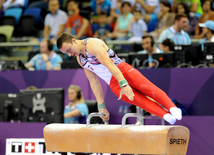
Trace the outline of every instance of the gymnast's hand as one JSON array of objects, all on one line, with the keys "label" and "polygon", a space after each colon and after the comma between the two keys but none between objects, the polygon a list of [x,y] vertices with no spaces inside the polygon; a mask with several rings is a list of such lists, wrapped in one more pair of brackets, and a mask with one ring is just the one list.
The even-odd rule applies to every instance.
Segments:
[{"label": "gymnast's hand", "polygon": [[101,109],[100,108],[99,113],[102,113],[106,116],[100,116],[104,123],[105,122],[109,120],[110,113],[109,115],[109,112],[106,110],[108,109]]},{"label": "gymnast's hand", "polygon": [[129,100],[133,101],[134,97],[134,94],[132,89],[129,85],[125,85],[127,86],[122,87],[120,93],[120,95],[118,99],[119,101],[121,99],[123,94],[126,95]]}]

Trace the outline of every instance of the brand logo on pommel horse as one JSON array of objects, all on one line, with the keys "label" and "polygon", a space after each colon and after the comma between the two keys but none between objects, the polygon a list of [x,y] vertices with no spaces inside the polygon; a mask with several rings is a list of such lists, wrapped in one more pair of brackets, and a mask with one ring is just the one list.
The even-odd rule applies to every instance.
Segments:
[{"label": "brand logo on pommel horse", "polygon": [[185,145],[186,145],[187,139],[175,139],[171,138],[169,143],[172,144]]}]

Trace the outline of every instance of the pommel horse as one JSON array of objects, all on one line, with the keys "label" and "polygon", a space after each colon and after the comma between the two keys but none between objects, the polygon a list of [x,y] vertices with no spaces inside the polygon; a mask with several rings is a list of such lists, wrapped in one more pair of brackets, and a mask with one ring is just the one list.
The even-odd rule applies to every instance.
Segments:
[{"label": "pommel horse", "polygon": [[74,152],[97,153],[105,153],[128,154],[165,155],[185,155],[187,151],[189,140],[189,131],[187,127],[181,126],[172,126],[150,125],[126,125],[126,119],[129,117],[137,117],[141,123],[143,118],[141,114],[133,113],[129,113],[123,116],[122,121],[122,125],[95,124],[90,124],[90,118],[94,116],[99,116],[99,113],[91,113],[87,118],[87,124],[57,124],[53,123],[45,126],[44,131],[44,137],[47,151],[58,152]]}]

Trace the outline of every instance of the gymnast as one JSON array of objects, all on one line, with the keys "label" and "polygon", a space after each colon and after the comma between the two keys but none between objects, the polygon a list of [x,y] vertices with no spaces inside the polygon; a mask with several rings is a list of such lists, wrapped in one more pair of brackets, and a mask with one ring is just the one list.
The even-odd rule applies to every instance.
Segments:
[{"label": "gymnast", "polygon": [[70,56],[76,57],[77,61],[84,70],[87,78],[88,78],[91,88],[96,98],[98,105],[98,111],[106,115],[101,117],[103,121],[109,121],[109,113],[106,108],[104,101],[103,91],[97,76],[104,80],[110,87],[112,91],[118,98],[118,100],[122,99],[124,101],[137,106],[153,114],[162,118],[168,122],[172,125],[178,120],[182,120],[182,114],[180,109],[176,107],[170,99],[165,92],[156,86],[145,77],[136,69],[130,65],[124,62],[115,54],[113,50],[108,47],[102,40],[95,38],[87,38],[83,40],[78,40],[73,37],[70,33],[63,33],[58,36],[57,43],[57,47],[62,53],[66,53]]}]

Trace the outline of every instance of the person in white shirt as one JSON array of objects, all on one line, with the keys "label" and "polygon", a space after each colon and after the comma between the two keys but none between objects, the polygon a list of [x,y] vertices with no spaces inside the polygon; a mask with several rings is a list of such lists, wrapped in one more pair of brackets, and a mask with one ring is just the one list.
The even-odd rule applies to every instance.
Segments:
[{"label": "person in white shirt", "polygon": [[23,7],[25,3],[25,0],[4,0],[6,1],[2,4],[3,10],[4,11],[6,11],[8,8],[13,7]]},{"label": "person in white shirt", "polygon": [[128,41],[133,42],[139,42],[141,41],[143,36],[146,35],[147,31],[147,25],[142,18],[142,13],[140,11],[136,10],[133,13],[134,17],[134,21],[131,24],[131,26],[129,32],[133,33],[132,34],[132,35],[131,39],[130,37]]},{"label": "person in white shirt", "polygon": [[68,17],[67,14],[63,11],[59,9],[59,1],[57,0],[49,0],[48,9],[49,7],[50,13],[47,14],[45,18],[45,24],[43,32],[44,34],[44,38],[49,39],[51,39],[52,42],[55,42],[58,35],[64,32],[65,26],[65,25],[67,22]]}]

